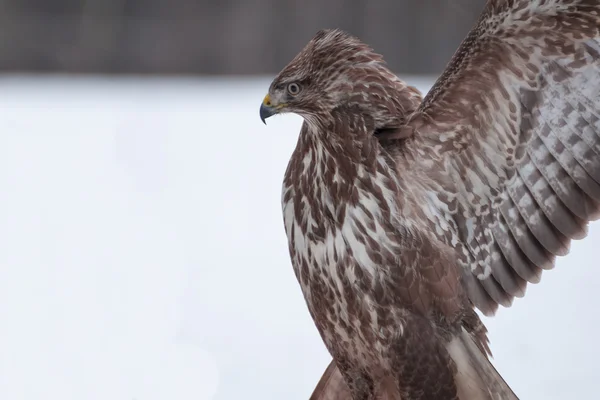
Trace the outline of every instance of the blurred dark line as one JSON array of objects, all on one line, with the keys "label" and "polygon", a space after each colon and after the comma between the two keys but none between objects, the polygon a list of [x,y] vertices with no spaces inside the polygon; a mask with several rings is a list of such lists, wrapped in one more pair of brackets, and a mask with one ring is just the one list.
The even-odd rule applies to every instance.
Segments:
[{"label": "blurred dark line", "polygon": [[264,0],[237,0],[209,1],[173,0],[168,2],[156,0],[2,0],[0,4],[0,72],[44,72],[122,74],[251,75],[276,73],[300,50],[316,31],[323,28],[340,28],[360,37],[384,55],[393,70],[409,74],[431,74],[440,72],[481,11],[485,0],[355,0],[290,0],[286,1]]}]

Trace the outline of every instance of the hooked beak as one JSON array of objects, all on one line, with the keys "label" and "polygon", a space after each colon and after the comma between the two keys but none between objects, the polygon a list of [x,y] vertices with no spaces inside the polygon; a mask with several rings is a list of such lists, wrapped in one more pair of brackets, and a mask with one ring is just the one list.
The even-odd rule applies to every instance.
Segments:
[{"label": "hooked beak", "polygon": [[266,119],[277,113],[278,113],[278,109],[272,105],[269,94],[267,94],[264,99],[260,107],[260,117],[263,123],[266,125]]}]

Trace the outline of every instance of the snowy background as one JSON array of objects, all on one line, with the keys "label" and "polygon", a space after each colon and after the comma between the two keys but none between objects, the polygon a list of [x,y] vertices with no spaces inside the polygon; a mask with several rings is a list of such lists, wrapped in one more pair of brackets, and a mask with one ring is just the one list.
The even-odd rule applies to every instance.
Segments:
[{"label": "snowy background", "polygon": [[[297,138],[301,118],[291,115],[271,118],[266,128],[259,120],[258,109],[270,79],[195,79],[39,78],[14,76],[0,79],[0,400],[160,400],[307,399],[330,359],[308,314],[290,265],[280,211],[281,178]],[[600,317],[598,313],[600,224],[594,224],[586,241],[574,242],[570,256],[559,261],[556,270],[544,274],[541,284],[529,287],[527,296],[487,321],[497,368],[522,399],[597,399]],[[408,81],[426,92],[432,81],[407,77]]]}]

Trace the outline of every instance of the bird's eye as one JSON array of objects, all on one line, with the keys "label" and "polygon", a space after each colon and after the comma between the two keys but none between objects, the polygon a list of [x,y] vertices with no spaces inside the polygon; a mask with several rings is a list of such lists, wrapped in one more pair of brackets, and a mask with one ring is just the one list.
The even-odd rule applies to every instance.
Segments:
[{"label": "bird's eye", "polygon": [[301,90],[300,86],[296,83],[290,83],[287,87],[287,89],[290,94],[294,96],[298,94]]}]

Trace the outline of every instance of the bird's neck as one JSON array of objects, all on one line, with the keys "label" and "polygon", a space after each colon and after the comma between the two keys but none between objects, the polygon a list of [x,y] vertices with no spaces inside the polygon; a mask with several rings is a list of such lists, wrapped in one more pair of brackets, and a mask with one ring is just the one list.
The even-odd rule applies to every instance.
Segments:
[{"label": "bird's neck", "polygon": [[[348,124],[346,119],[342,119],[335,116],[330,121],[313,125],[305,124],[301,130],[295,155],[300,155],[306,172],[317,179],[324,179],[328,182],[332,180],[338,183],[350,184],[362,174],[374,172],[381,150],[377,140],[369,132],[373,121],[365,121],[363,117],[359,114],[349,117],[356,120],[354,124]],[[356,126],[367,127],[366,132],[364,128],[356,129]]]},{"label": "bird's neck", "polygon": [[295,203],[294,209],[303,210],[305,223],[309,220],[319,221],[314,227],[321,226],[321,221],[330,221],[334,223],[342,223],[347,209],[351,207],[357,207],[360,200],[360,187],[364,190],[374,184],[376,177],[380,176],[387,160],[375,138],[366,136],[358,137],[343,137],[322,131],[312,132],[310,127],[305,124],[300,135],[296,149],[293,154],[285,174],[283,200],[284,204],[291,202]]}]

